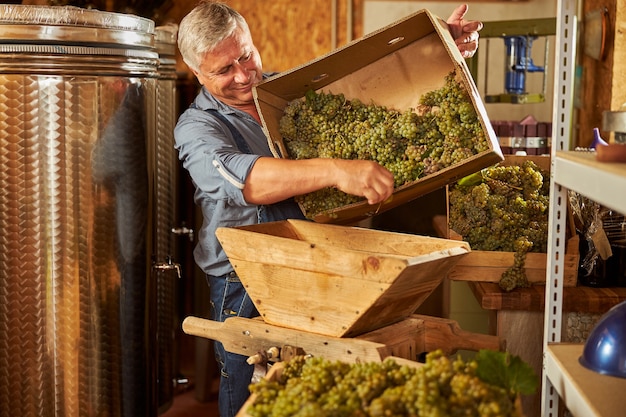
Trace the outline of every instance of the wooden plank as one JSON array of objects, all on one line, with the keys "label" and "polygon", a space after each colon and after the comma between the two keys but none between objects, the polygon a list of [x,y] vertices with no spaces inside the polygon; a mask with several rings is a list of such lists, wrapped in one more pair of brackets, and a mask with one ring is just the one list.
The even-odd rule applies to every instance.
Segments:
[{"label": "wooden plank", "polygon": [[414,315],[424,320],[425,333],[426,337],[425,350],[427,352],[437,349],[441,349],[447,353],[453,353],[460,349],[464,350],[477,351],[481,349],[487,349],[504,351],[505,347],[505,340],[496,336],[469,332],[461,329],[456,321],[447,319],[426,316]]},{"label": "wooden plank", "polygon": [[[460,259],[449,273],[448,278],[452,280],[463,281],[499,282],[503,273],[513,266],[514,262],[514,253],[510,252],[472,251]],[[533,284],[545,284],[547,259],[546,254],[540,253],[527,253],[525,261],[525,271],[528,281]],[[578,275],[578,264],[579,258],[578,254],[566,254],[564,260],[564,286],[576,286]]]},{"label": "wooden plank", "polygon": [[319,224],[311,222],[289,220],[290,224],[302,239],[315,244],[331,244],[337,247],[391,255],[398,255],[410,257],[416,257],[420,255],[435,253],[460,247],[468,249],[470,245],[464,242],[460,246],[458,241],[427,236],[355,227],[349,227],[326,224]]},{"label": "wooden plank", "polygon": [[269,325],[261,319],[250,319],[238,317],[227,318],[223,323],[190,316],[184,319],[182,326],[185,333],[220,341],[227,351],[251,357],[260,352],[265,352],[272,347],[293,346],[302,348],[306,354],[330,358],[340,358],[344,361],[351,363],[358,361],[373,361],[377,362],[384,358],[387,349],[384,344],[375,342],[326,336],[298,330]]},{"label": "wooden plank", "polygon": [[[514,252],[484,251],[473,250],[459,259],[448,275],[448,279],[460,281],[498,283],[503,273],[514,265]],[[578,283],[578,271],[580,256],[578,248],[580,237],[576,235],[568,240],[564,260],[563,287],[575,287]],[[547,253],[527,253],[525,260],[525,271],[528,281],[532,284],[545,285],[547,260]],[[462,239],[462,237],[450,229],[449,234],[451,239]]]},{"label": "wooden plank", "polygon": [[[297,273],[314,272],[334,277],[344,277],[357,278],[374,282],[389,283],[407,267],[407,260],[387,255],[347,250],[332,246],[315,245],[302,241],[269,237],[261,239],[254,235],[236,234],[226,237],[223,231],[218,230],[217,234],[223,247],[235,269],[244,278],[257,279],[254,275],[245,272],[250,268],[255,269],[264,265],[278,267],[274,274],[281,277],[280,268]],[[263,279],[262,275],[258,279]],[[297,275],[292,278],[297,279]]]},{"label": "wooden plank", "polygon": [[[377,299],[390,287],[386,284],[366,285],[367,280],[336,276],[310,271],[294,271],[291,279],[285,278],[284,268],[256,263],[243,264],[236,260],[234,265],[253,302],[264,319],[269,323],[295,329],[305,329],[316,333],[337,336],[343,336]],[[369,325],[374,327],[382,318],[380,317]]]},{"label": "wooden plank", "polygon": [[355,338],[337,338],[268,324],[259,318],[251,319],[239,317],[233,317],[221,322],[190,316],[183,321],[183,331],[188,334],[220,341],[227,351],[251,357],[260,352],[267,352],[270,348],[287,346],[301,348],[303,353],[335,360],[341,360],[348,363],[372,361],[379,362],[390,356],[401,357],[411,360],[421,353],[441,349],[449,355],[461,349],[476,351],[483,349],[504,350],[503,341],[496,336],[468,332],[461,329],[456,321],[452,320],[420,315],[413,315],[408,318],[395,324],[378,329]]},{"label": "wooden plank", "polygon": [[584,344],[552,343],[546,347],[544,369],[553,387],[564,401],[565,405],[572,415],[578,417],[624,417],[624,392],[626,388],[626,379],[602,374],[584,367],[579,360],[584,348]]},{"label": "wooden plank", "polygon": [[[545,303],[545,286],[538,285],[527,288],[518,288],[510,292],[506,292],[500,289],[498,284],[482,282],[468,282],[469,285],[482,308],[489,310],[518,310],[543,311]],[[575,287],[564,287],[563,292],[563,312],[580,312],[596,314],[603,314],[612,307],[626,299],[626,288],[619,287],[605,288],[597,288],[579,286]]]},{"label": "wooden plank", "polygon": [[[506,341],[506,350],[511,354],[521,357],[526,363],[532,367],[537,375],[541,375],[542,369],[543,347],[543,311],[512,311],[506,310],[497,312],[497,335]],[[541,415],[541,391],[537,390],[534,394],[521,396],[521,403],[524,413],[523,415],[528,417]]]},{"label": "wooden plank", "polygon": [[[402,274],[392,285],[344,276],[337,276],[311,271],[292,271],[291,275],[285,273],[285,268],[259,263],[248,263],[238,260],[233,263],[252,300],[266,321],[273,324],[335,336],[354,335],[400,320],[413,312],[419,305],[440,283],[448,268],[431,263],[428,269],[417,266]],[[439,270],[441,274],[432,274]]]}]

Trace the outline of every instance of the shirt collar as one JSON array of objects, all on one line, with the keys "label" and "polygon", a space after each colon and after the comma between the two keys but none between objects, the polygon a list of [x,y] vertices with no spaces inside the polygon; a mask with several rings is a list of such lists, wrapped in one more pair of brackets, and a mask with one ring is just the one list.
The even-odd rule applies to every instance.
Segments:
[{"label": "shirt collar", "polygon": [[[206,110],[213,109],[226,114],[236,112],[239,110],[225,104],[213,96],[208,92],[204,86],[202,86],[200,95],[199,93],[194,102],[196,107],[202,110]],[[263,78],[264,80],[271,76],[272,76],[278,73],[264,73]]]}]

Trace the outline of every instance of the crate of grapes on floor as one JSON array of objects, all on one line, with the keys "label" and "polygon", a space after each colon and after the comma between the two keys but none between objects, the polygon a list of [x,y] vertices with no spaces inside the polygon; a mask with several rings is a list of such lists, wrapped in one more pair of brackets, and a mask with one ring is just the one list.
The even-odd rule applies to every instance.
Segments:
[{"label": "crate of grapes on floor", "polygon": [[412,314],[442,281],[452,266],[470,250],[466,242],[348,226],[318,223],[305,220],[287,220],[253,225],[218,229],[216,234],[230,261],[264,321],[269,324],[334,337],[352,337],[402,321]]},{"label": "crate of grapes on floor", "polygon": [[395,189],[392,197],[383,203],[373,206],[361,198],[347,195],[333,188],[327,189],[297,197],[297,201],[307,217],[321,223],[351,224],[405,203],[447,185],[462,177],[502,160],[503,155],[473,79],[442,19],[424,9],[397,22],[363,37],[309,63],[273,77],[255,87],[254,98],[272,152],[277,157],[293,159],[330,158],[375,160],[394,173]]},{"label": "crate of grapes on floor", "polygon": [[[458,262],[450,272],[449,279],[456,280],[498,283],[502,290],[507,291],[536,284],[545,284],[547,259],[550,165],[550,156],[507,156],[504,161],[466,177],[448,187],[448,214],[449,238],[468,241],[473,251]],[[563,279],[563,286],[577,286],[579,257],[579,238],[574,230],[567,230],[567,241],[565,249]],[[567,216],[569,227],[574,226]]]}]

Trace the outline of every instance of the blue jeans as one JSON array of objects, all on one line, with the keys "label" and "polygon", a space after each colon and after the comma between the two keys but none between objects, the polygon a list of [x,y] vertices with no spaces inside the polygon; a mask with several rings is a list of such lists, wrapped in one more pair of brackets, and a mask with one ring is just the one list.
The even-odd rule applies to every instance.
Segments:
[{"label": "blue jeans", "polygon": [[[241,408],[250,395],[249,387],[255,366],[247,364],[247,356],[227,352],[219,341],[214,341],[215,357],[221,370],[221,375],[219,388],[218,407],[221,417],[234,417]],[[222,322],[229,317],[239,316],[249,318],[255,317],[259,314],[236,274],[232,272],[223,276],[218,277],[207,275],[207,280],[209,285],[211,310],[210,316],[211,320]]]}]

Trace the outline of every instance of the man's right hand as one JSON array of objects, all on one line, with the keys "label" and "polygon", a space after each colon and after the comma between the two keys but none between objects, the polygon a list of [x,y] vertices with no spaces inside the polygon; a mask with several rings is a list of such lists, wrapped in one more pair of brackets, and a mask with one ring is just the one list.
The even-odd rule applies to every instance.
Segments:
[{"label": "man's right hand", "polygon": [[346,193],[364,197],[370,205],[381,203],[385,201],[392,195],[394,188],[394,181],[393,174],[385,168],[376,162],[364,160],[344,160],[339,159],[334,160],[339,174],[337,178],[336,188]]}]

